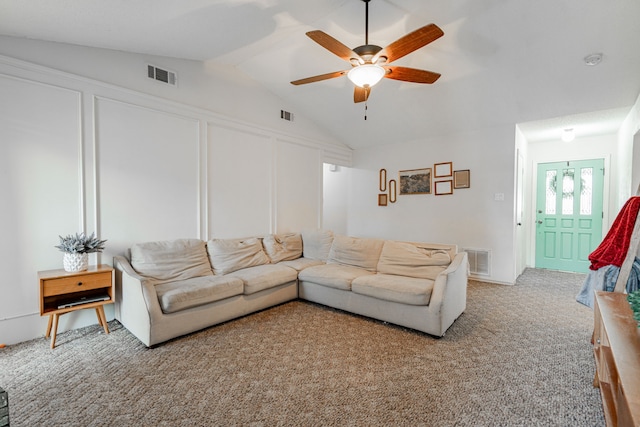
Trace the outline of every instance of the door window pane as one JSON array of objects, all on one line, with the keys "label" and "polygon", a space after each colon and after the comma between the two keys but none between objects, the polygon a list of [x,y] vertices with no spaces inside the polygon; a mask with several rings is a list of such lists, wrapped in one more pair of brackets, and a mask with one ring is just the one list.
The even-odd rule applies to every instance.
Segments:
[{"label": "door window pane", "polygon": [[571,168],[572,169],[563,169],[562,190],[562,215],[573,215],[574,191],[574,181],[575,169]]},{"label": "door window pane", "polygon": [[583,168],[581,171],[581,183],[580,206],[580,215],[592,215],[593,172],[593,168]]},{"label": "door window pane", "polygon": [[545,210],[545,214],[552,215],[556,214],[556,182],[557,170],[548,170],[546,173],[546,189]]}]

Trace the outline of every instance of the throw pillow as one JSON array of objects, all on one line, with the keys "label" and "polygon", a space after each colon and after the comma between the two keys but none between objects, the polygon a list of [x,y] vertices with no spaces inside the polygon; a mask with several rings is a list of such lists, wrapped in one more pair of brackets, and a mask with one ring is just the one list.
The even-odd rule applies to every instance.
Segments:
[{"label": "throw pillow", "polygon": [[207,249],[213,270],[216,275],[221,275],[230,273],[241,269],[271,263],[262,246],[261,239],[257,238],[247,238],[245,239],[212,239],[207,242]]},{"label": "throw pillow", "polygon": [[298,233],[292,233],[288,234],[273,234],[263,237],[263,246],[272,263],[277,263],[281,261],[297,259],[302,256],[302,236]]},{"label": "throw pillow", "polygon": [[131,265],[141,276],[155,280],[155,285],[179,280],[185,280],[196,277],[213,275],[209,261],[204,241],[197,239],[179,239],[171,241],[160,241],[135,244],[131,248]]}]

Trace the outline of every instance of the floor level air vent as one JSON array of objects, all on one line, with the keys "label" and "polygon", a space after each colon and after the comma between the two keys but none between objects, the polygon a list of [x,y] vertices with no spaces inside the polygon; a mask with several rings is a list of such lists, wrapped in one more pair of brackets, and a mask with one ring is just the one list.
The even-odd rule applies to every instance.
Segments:
[{"label": "floor level air vent", "polygon": [[168,84],[173,86],[177,86],[177,74],[174,72],[159,68],[153,65],[148,65],[148,77],[162,83]]},{"label": "floor level air vent", "polygon": [[490,251],[485,249],[480,249],[464,248],[463,251],[467,252],[470,268],[470,274],[475,275],[490,276]]},{"label": "floor level air vent", "polygon": [[293,121],[294,117],[293,113],[287,111],[281,110],[281,119],[289,121]]}]

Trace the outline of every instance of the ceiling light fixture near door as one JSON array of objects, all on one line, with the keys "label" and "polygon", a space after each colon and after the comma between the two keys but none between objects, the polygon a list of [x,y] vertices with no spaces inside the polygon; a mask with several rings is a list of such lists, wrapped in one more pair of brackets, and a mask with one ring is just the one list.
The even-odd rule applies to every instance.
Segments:
[{"label": "ceiling light fixture near door", "polygon": [[592,66],[598,65],[601,62],[603,57],[602,53],[596,53],[588,55],[584,58],[585,65]]},{"label": "ceiling light fixture near door", "polygon": [[575,138],[575,133],[573,128],[567,128],[562,131],[562,133],[561,138],[563,142],[570,142],[574,140]]}]

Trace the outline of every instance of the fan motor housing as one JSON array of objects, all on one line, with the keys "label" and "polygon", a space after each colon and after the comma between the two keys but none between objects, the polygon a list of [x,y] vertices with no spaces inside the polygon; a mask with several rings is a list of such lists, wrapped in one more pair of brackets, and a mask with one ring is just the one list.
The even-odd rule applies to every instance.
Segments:
[{"label": "fan motor housing", "polygon": [[366,62],[370,62],[374,55],[375,55],[382,50],[382,47],[375,45],[366,44],[368,45],[362,45],[355,48],[352,50],[356,53]]}]

